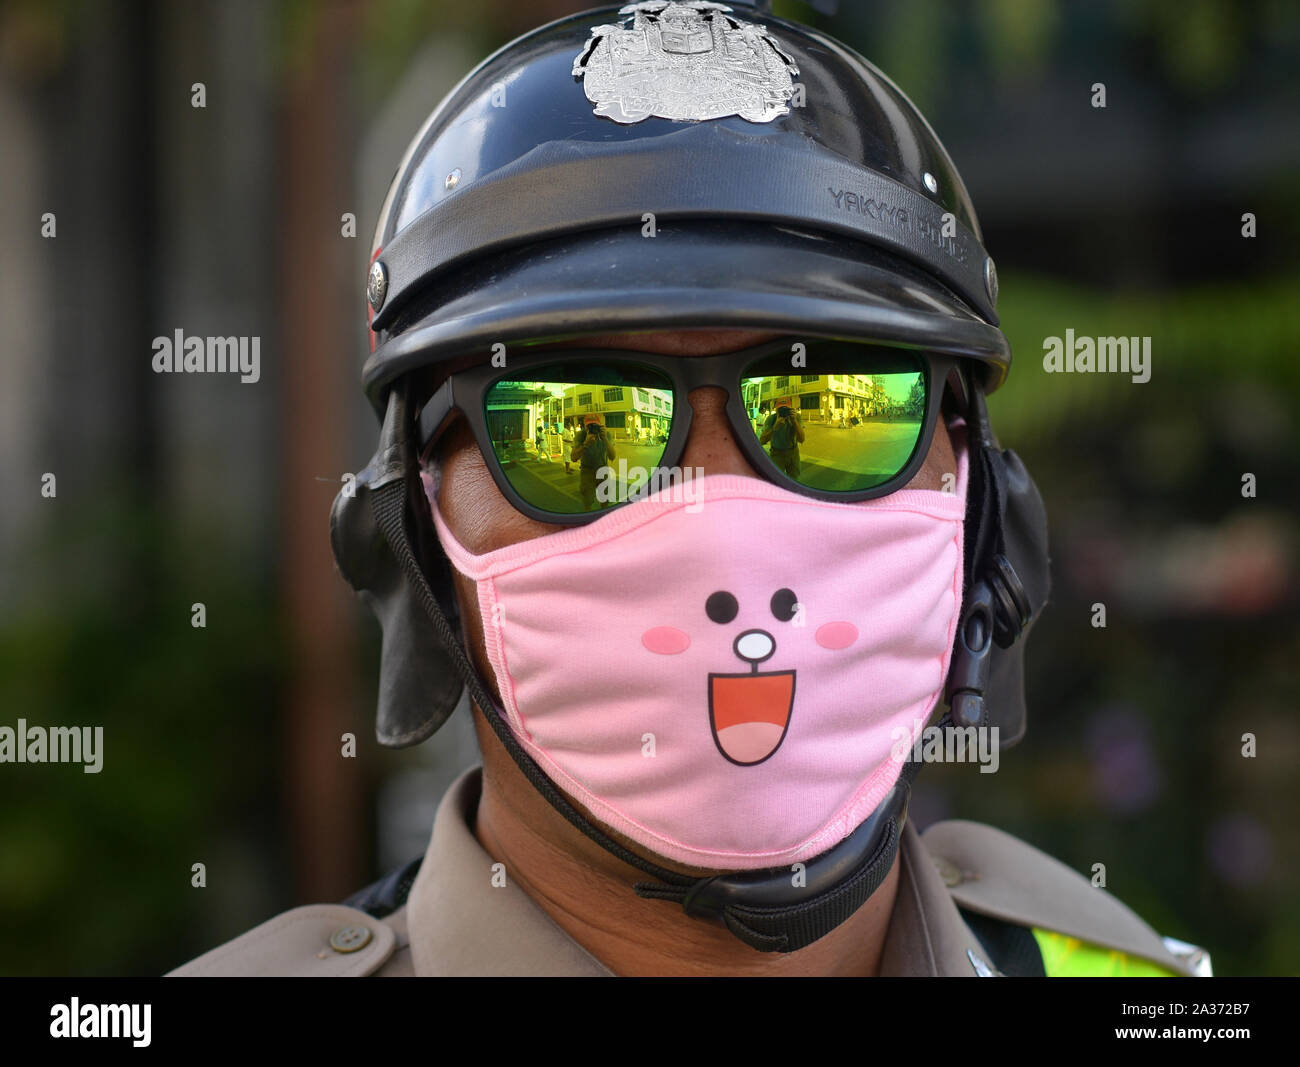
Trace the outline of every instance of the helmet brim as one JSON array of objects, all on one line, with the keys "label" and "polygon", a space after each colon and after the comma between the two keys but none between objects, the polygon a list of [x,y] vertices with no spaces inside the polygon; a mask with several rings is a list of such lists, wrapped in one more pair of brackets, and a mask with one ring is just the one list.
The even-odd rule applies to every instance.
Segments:
[{"label": "helmet brim", "polygon": [[872,341],[969,358],[979,366],[985,392],[993,392],[1006,377],[1011,355],[1005,336],[951,291],[911,262],[859,241],[762,224],[692,222],[659,226],[654,236],[643,236],[640,226],[588,232],[490,254],[438,277],[394,316],[388,339],[367,361],[363,373],[367,395],[382,414],[387,387],[407,372],[478,352],[488,359],[493,344],[553,341],[584,334],[731,328]]}]

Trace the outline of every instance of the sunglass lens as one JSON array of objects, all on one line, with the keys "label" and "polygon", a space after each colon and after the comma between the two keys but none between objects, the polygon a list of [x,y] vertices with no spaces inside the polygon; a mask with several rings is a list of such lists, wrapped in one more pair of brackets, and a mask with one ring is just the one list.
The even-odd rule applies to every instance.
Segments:
[{"label": "sunglass lens", "polygon": [[536,508],[559,516],[597,511],[629,499],[629,495],[659,464],[672,426],[674,399],[671,380],[654,368],[631,366],[604,367],[599,364],[576,362],[529,368],[526,377],[500,379],[485,393],[485,418],[495,458],[509,483],[524,501]]},{"label": "sunglass lens", "polygon": [[885,484],[904,470],[921,441],[927,407],[927,373],[922,357],[903,351],[844,345],[822,352],[806,351],[804,364],[791,373],[791,356],[766,357],[747,368],[741,383],[742,398],[755,436],[776,467],[803,486],[829,492],[859,492]]}]

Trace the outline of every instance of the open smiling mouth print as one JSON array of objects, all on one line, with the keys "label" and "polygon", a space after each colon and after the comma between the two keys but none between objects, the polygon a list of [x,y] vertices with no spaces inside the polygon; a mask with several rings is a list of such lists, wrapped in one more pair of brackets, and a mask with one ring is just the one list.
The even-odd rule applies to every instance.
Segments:
[{"label": "open smiling mouth print", "polygon": [[781,745],[788,730],[795,687],[795,670],[752,672],[731,674],[713,673],[708,674],[710,723],[714,740],[721,754],[732,763],[741,766],[755,765],[771,757]]}]

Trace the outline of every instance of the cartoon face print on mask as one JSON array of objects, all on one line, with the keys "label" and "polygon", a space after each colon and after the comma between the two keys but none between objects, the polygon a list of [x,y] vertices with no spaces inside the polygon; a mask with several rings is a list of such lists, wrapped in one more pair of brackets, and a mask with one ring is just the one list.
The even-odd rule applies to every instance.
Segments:
[{"label": "cartoon face print on mask", "polygon": [[959,427],[957,492],[906,489],[876,500],[846,505],[809,498],[753,477],[714,474],[615,509],[594,522],[474,556],[456,540],[437,509],[434,476],[423,476],[438,535],[453,566],[476,583],[487,651],[511,730],[552,781],[600,820],[656,855],[697,867],[738,870],[777,866],[811,858],[850,834],[879,805],[902,771],[891,755],[903,730],[909,743],[938,703],[946,676],[960,607],[967,454]]},{"label": "cartoon face print on mask", "polygon": [[[774,756],[788,733],[797,679],[796,669],[760,670],[760,666],[777,655],[783,624],[797,629],[806,625],[803,606],[789,587],[774,591],[768,603],[771,618],[762,625],[738,630],[730,644],[733,655],[749,669],[731,673],[720,671],[708,673],[708,701],[710,730],[721,756],[739,766],[751,766]],[[642,645],[651,652],[669,656],[683,651],[691,644],[689,635],[672,626],[655,626],[642,634]],[[710,620],[732,632],[741,608],[736,596],[728,590],[716,590],[705,601],[705,613]],[[856,641],[859,634],[854,623],[840,620],[823,623],[812,636],[824,649],[845,649]]]}]

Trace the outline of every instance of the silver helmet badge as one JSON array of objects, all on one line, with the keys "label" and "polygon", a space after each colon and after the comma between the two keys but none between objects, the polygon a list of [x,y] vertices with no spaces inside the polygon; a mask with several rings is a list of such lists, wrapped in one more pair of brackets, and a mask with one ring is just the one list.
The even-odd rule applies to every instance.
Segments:
[{"label": "silver helmet badge", "polygon": [[759,124],[789,113],[788,101],[797,94],[791,77],[799,72],[793,60],[763,28],[735,17],[727,5],[700,0],[649,0],[624,6],[618,14],[632,16],[619,23],[594,26],[586,46],[573,63],[572,74],[582,79],[586,95],[596,106],[593,113],[627,125],[653,116],[678,121],[698,121],[736,116]]}]

